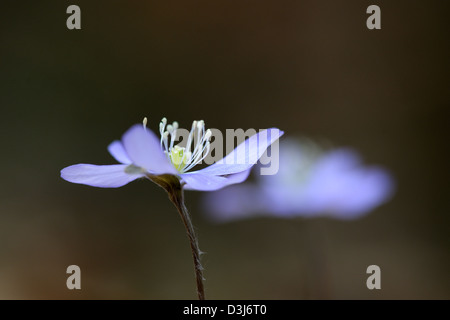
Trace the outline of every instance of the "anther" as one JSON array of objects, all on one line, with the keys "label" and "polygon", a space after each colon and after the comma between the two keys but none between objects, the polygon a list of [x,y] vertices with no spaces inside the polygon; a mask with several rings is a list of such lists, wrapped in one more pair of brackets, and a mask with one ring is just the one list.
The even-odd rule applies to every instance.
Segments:
[{"label": "anther", "polygon": [[212,131],[209,129],[208,128],[205,134],[205,140],[207,140],[207,141],[211,138],[212,134]]},{"label": "anther", "polygon": [[161,121],[159,127],[161,136],[163,133],[164,129],[167,122],[167,119],[164,117]]},{"label": "anther", "polygon": [[144,129],[146,129],[147,123],[147,117],[144,117],[143,121],[143,125]]}]

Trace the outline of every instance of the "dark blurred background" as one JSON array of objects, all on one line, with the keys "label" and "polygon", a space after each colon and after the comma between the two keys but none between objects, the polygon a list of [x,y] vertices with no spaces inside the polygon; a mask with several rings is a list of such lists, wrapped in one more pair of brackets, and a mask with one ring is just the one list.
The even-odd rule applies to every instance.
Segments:
[{"label": "dark blurred background", "polygon": [[[105,151],[108,144],[147,115],[150,129],[156,130],[163,115],[187,128],[193,119],[204,119],[208,128],[262,128],[277,126],[289,134],[329,140],[336,146],[351,146],[360,151],[366,163],[386,166],[397,180],[397,192],[392,200],[362,219],[348,222],[326,218],[285,220],[263,218],[220,225],[210,223],[200,211],[201,192],[188,192],[186,196],[204,255],[207,299],[450,299],[448,126],[449,122],[449,8],[445,1],[153,1],[2,1],[0,8],[0,144],[0,299],[196,299],[196,295],[190,250],[181,221],[162,189],[147,181],[138,181],[118,189],[101,189],[67,183],[58,176],[63,167],[78,163],[111,164],[116,161]],[[82,290],[71,291],[66,288],[66,268],[73,263],[81,267]],[[82,30],[66,29],[66,7],[71,4],[80,5]],[[366,29],[366,8],[372,4],[380,5],[382,30]],[[366,267],[373,264],[381,266],[381,290],[366,289]]]}]

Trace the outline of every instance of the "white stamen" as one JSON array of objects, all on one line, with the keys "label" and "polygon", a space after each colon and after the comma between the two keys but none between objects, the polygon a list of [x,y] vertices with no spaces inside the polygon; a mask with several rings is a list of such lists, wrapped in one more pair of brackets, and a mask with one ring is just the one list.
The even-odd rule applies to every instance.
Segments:
[{"label": "white stamen", "polygon": [[167,120],[164,116],[161,121],[159,126],[161,139],[160,142],[161,147],[162,149],[163,142],[163,138],[166,122],[167,124]]},{"label": "white stamen", "polygon": [[147,123],[147,117],[144,117],[143,121],[143,125],[144,129],[146,129]]},{"label": "white stamen", "polygon": [[194,120],[192,124],[191,130],[189,135],[188,138],[187,142],[186,147],[185,147],[187,151],[190,151],[191,149],[191,145],[193,138],[194,135],[194,131],[197,125],[197,121]]},{"label": "white stamen", "polygon": [[[186,171],[190,170],[192,168],[204,159],[205,159],[209,152],[210,147],[210,143],[208,141],[203,148],[201,152],[197,152],[196,156],[195,157],[189,165],[185,168],[183,169]],[[206,153],[205,151],[206,148]]]},{"label": "white stamen", "polygon": [[[173,148],[176,137],[177,127],[178,129],[178,124],[177,122],[173,122],[173,124],[167,126],[167,130],[169,131],[171,135],[170,150]],[[171,127],[169,130],[169,126]],[[173,131],[170,131],[171,130]]]},{"label": "white stamen", "polygon": [[206,132],[205,136],[205,140],[208,140],[209,142],[209,138],[210,139],[212,135],[212,132],[209,128]]},{"label": "white stamen", "polygon": [[179,126],[178,122],[174,121],[171,125],[167,125],[167,119],[163,118],[160,123],[161,146],[169,161],[171,161],[177,170],[181,173],[186,172],[201,162],[209,153],[210,147],[210,143],[209,141],[212,135],[211,129],[205,130],[205,123],[203,120],[193,121],[191,129],[185,147],[181,147],[178,145],[174,146],[176,138],[177,130]]},{"label": "white stamen", "polygon": [[200,120],[197,125],[197,140],[195,143],[195,147],[193,152],[192,153],[192,158],[195,160],[190,159],[190,162],[194,163],[198,163],[198,159],[199,159],[198,155],[199,151],[201,155],[201,153],[200,149],[202,149],[205,142],[206,141],[205,136],[205,130],[204,121]]},{"label": "white stamen", "polygon": [[163,133],[162,140],[164,144],[165,150],[165,152],[169,160],[170,160],[170,154],[168,148],[168,138],[169,132],[167,131]]}]

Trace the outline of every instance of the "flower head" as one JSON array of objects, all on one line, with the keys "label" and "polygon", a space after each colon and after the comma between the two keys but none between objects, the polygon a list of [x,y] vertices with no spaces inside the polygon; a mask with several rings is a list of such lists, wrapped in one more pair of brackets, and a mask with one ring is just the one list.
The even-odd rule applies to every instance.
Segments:
[{"label": "flower head", "polygon": [[184,204],[183,189],[210,191],[219,189],[228,185],[244,181],[248,176],[251,168],[265,152],[268,147],[284,133],[276,128],[263,130],[249,138],[238,146],[223,159],[204,169],[194,171],[190,170],[201,162],[208,154],[210,147],[211,130],[206,130],[204,121],[194,121],[188,136],[186,146],[175,145],[178,127],[177,121],[167,125],[167,119],[163,118],[159,126],[160,134],[160,140],[152,131],[147,129],[147,118],[143,118],[143,125],[134,125],[123,135],[121,141],[114,141],[108,147],[109,152],[121,164],[111,165],[103,165],[79,164],[70,166],[61,170],[61,177],[70,182],[105,188],[113,188],[122,186],[138,178],[145,177],[162,187],[167,193],[171,202],[175,205],[186,229],[193,257],[197,289],[197,293],[200,300],[204,300],[203,269],[200,260],[201,253],[190,216]]},{"label": "flower head", "polygon": [[231,184],[240,183],[248,177],[251,168],[264,153],[267,148],[284,133],[278,129],[274,128],[263,130],[249,138],[238,146],[222,160],[200,170],[192,171],[193,168],[204,160],[210,149],[210,140],[212,133],[210,129],[205,130],[205,124],[203,120],[193,122],[185,147],[175,143],[179,127],[178,123],[167,124],[167,119],[163,118],[159,124],[160,138],[147,128],[147,118],[144,118],[143,125],[134,125],[123,135],[121,140],[114,141],[108,147],[108,152],[121,164],[109,165],[78,164],[61,169],[61,177],[70,182],[105,188],[113,188],[125,185],[132,181],[142,177],[150,178],[154,181],[161,181],[171,176],[177,177],[185,189],[207,191],[216,190]]},{"label": "flower head", "polygon": [[353,150],[345,148],[337,149],[325,152],[314,143],[302,143],[292,140],[285,140],[280,146],[280,169],[277,174],[269,176],[258,176],[256,183],[230,187],[208,195],[204,197],[205,210],[212,219],[220,222],[246,218],[261,215],[266,215],[287,218],[299,216],[308,217],[316,217],[322,215],[327,215],[344,219],[356,218],[369,212],[389,199],[393,192],[394,184],[389,174],[382,168],[373,166],[369,167],[363,166],[357,153]]}]

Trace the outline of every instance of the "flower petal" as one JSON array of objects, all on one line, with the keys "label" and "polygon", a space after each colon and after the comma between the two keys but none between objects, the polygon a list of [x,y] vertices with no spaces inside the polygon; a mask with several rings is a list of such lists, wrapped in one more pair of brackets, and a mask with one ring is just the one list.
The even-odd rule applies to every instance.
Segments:
[{"label": "flower petal", "polygon": [[113,142],[108,146],[108,150],[113,157],[119,162],[123,164],[131,164],[132,162],[129,158],[124,148],[122,143],[117,140]]},{"label": "flower petal", "polygon": [[249,169],[242,172],[224,177],[220,176],[211,175],[194,173],[190,173],[182,174],[181,177],[186,184],[184,187],[187,190],[208,191],[212,191],[217,190],[229,185],[238,183],[242,182],[248,178],[251,169]]},{"label": "flower petal", "polygon": [[215,163],[210,166],[194,172],[196,172],[204,174],[223,175],[231,174],[241,172],[250,168],[259,160],[269,146],[283,135],[284,132],[276,128],[271,128],[263,130],[247,139],[239,145],[231,152],[221,160]]},{"label": "flower petal", "polygon": [[223,177],[211,175],[194,173],[188,173],[180,175],[182,179],[186,184],[183,188],[187,190],[208,191],[211,191],[220,189],[227,185],[227,179]]},{"label": "flower petal", "polygon": [[204,211],[208,214],[208,217],[217,222],[226,222],[234,220],[251,218],[256,217],[271,216],[279,218],[290,218],[301,215],[306,216],[303,210],[305,206],[300,192],[287,187],[281,188],[276,186],[271,190],[263,189],[259,184],[243,184],[241,185],[235,185],[203,196]]},{"label": "flower petal", "polygon": [[175,174],[176,170],[167,158],[161,148],[159,139],[156,136],[151,130],[145,128],[141,125],[134,125],[122,136],[122,142],[125,150],[129,157],[135,165],[146,169],[153,174]]},{"label": "flower petal", "polygon": [[129,166],[124,164],[120,165],[103,165],[81,164],[77,164],[65,168],[61,170],[61,177],[65,180],[73,183],[89,185],[90,186],[106,188],[114,188],[123,186],[136,179],[145,175],[136,171],[135,173],[128,173],[124,170]]},{"label": "flower petal", "polygon": [[322,211],[331,215],[342,218],[354,218],[367,213],[388,200],[392,196],[394,188],[394,183],[392,178],[384,169],[375,167],[369,167],[365,168],[359,168],[344,172],[337,172],[327,177],[317,175],[311,182],[311,185],[308,191],[308,198],[320,204]]},{"label": "flower petal", "polygon": [[217,162],[205,168],[195,171],[189,172],[192,173],[196,173],[219,176],[224,175],[234,174],[245,171],[252,167],[253,165],[254,164],[248,165],[250,164],[225,164]]},{"label": "flower petal", "polygon": [[235,184],[240,183],[246,180],[248,177],[252,168],[250,168],[248,169],[238,173],[228,175],[226,178],[228,181],[227,185]]}]

